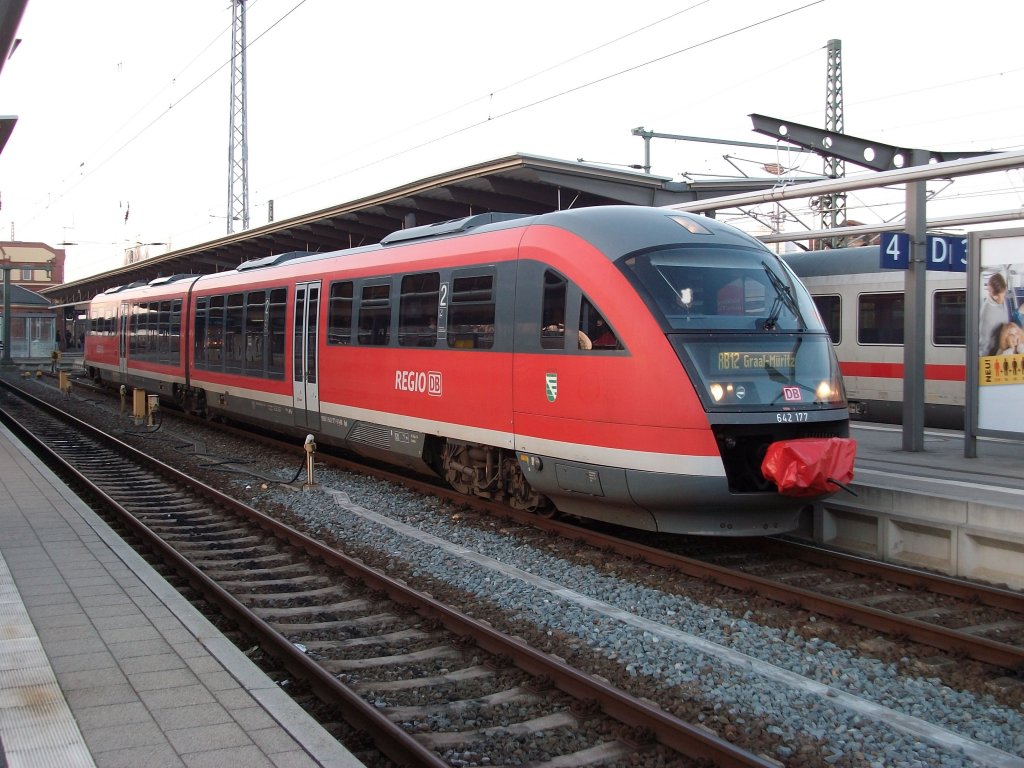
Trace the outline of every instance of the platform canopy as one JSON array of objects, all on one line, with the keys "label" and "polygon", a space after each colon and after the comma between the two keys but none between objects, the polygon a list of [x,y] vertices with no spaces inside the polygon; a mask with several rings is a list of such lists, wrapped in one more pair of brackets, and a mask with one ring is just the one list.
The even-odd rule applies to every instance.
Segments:
[{"label": "platform canopy", "polygon": [[725,195],[769,189],[778,183],[777,177],[728,179],[681,182],[649,174],[524,154],[517,154],[418,181],[363,198],[188,247],[73,282],[46,288],[41,292],[56,305],[85,301],[108,288],[175,274],[203,274],[233,269],[246,261],[294,251],[324,252],[377,243],[386,235],[407,227],[437,223],[478,213],[497,212],[536,214],[577,207],[619,204],[658,206],[704,200]]},{"label": "platform canopy", "polygon": [[[26,7],[28,0],[0,0],[0,72],[19,42],[16,36],[18,27]],[[0,116],[0,153],[4,149],[12,133],[17,122],[17,116]]]}]

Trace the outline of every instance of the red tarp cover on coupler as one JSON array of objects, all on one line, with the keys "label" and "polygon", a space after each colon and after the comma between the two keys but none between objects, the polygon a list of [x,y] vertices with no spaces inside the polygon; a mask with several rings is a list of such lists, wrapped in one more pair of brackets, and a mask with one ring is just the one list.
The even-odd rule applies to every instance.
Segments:
[{"label": "red tarp cover on coupler", "polygon": [[791,496],[816,496],[835,492],[852,480],[856,447],[856,441],[851,438],[810,438],[780,441],[770,445],[762,462],[761,469],[765,478],[774,482],[782,495]]}]

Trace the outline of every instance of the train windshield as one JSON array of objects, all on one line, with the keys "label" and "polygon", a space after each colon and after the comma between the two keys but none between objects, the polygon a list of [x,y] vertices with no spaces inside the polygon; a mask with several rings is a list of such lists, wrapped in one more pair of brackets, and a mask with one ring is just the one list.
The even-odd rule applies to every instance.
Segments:
[{"label": "train windshield", "polygon": [[773,254],[766,250],[703,246],[681,246],[629,256],[622,263],[627,273],[641,284],[655,305],[669,330],[714,330],[784,332],[824,329],[809,294],[792,272]]},{"label": "train windshield", "polygon": [[717,247],[705,245],[698,247],[679,246],[627,256],[621,264],[660,320],[708,410],[738,411],[771,409],[809,410],[845,407],[846,398],[832,344],[808,291],[785,264],[769,251],[753,248]]}]

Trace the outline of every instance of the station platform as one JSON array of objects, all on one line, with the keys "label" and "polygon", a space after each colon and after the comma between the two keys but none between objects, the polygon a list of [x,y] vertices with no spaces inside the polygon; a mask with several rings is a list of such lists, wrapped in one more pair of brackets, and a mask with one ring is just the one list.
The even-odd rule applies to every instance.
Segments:
[{"label": "station platform", "polygon": [[857,442],[857,469],[863,472],[891,471],[896,473],[904,469],[909,473],[924,478],[938,478],[946,480],[961,480],[970,484],[989,485],[998,488],[1024,491],[1024,442],[987,438],[978,438],[976,458],[966,458],[964,452],[964,436],[962,432],[932,429],[924,430],[924,451],[910,452],[903,450],[903,432],[900,426],[851,422],[851,435]]},{"label": "station platform", "polygon": [[902,427],[852,422],[851,435],[857,442],[855,474],[851,487],[857,496],[842,492],[816,505],[813,517],[798,534],[819,543],[879,559],[1019,589],[1024,589],[1024,442],[983,438],[978,441],[976,458],[965,458],[963,434],[955,431],[925,430],[923,451],[904,451]]},{"label": "station platform", "polygon": [[8,431],[0,425],[0,768],[98,768],[244,765],[248,768],[322,766],[349,768],[362,765],[151,568]]}]

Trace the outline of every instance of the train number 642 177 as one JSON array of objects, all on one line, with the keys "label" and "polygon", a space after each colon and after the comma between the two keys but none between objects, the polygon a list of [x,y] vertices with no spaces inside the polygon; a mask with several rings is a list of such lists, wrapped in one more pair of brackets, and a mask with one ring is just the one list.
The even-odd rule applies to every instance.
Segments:
[{"label": "train number 642 177", "polygon": [[777,422],[783,423],[800,422],[805,422],[809,421],[809,414],[806,412],[780,412],[776,414]]}]

